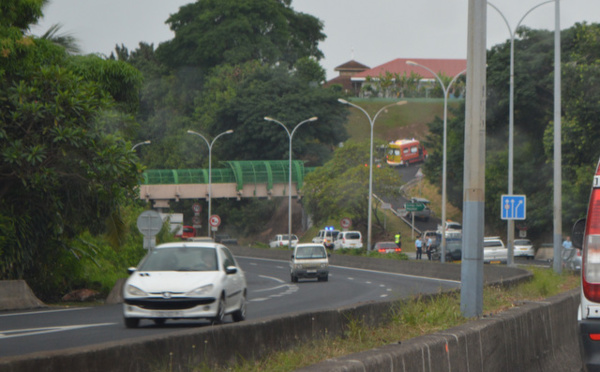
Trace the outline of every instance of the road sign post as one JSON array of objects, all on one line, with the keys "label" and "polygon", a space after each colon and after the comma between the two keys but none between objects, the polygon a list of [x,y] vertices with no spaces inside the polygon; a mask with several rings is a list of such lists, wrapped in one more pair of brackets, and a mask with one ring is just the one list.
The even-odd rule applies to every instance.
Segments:
[{"label": "road sign post", "polygon": [[137,220],[137,226],[139,231],[144,235],[143,246],[146,249],[153,249],[156,245],[156,239],[155,237],[161,229],[163,224],[163,221],[159,213],[153,210],[146,210],[140,214]]},{"label": "road sign post", "polygon": [[526,220],[526,195],[502,195],[501,200],[501,219],[506,220]]}]

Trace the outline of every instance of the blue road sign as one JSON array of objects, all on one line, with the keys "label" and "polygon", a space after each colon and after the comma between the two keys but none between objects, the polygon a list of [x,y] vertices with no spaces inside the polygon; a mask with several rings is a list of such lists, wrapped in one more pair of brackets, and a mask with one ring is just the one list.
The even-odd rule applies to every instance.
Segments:
[{"label": "blue road sign", "polygon": [[526,195],[502,195],[501,200],[501,219],[508,220],[522,220],[526,219]]}]

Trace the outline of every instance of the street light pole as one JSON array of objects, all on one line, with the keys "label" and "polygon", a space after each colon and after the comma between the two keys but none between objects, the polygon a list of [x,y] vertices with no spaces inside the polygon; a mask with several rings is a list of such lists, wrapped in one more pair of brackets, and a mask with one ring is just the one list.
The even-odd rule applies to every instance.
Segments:
[{"label": "street light pole", "polygon": [[228,130],[219,134],[210,142],[201,134],[192,130],[188,130],[187,133],[195,135],[201,137],[206,143],[208,147],[209,151],[209,174],[208,197],[208,208],[207,231],[207,236],[211,236],[210,229],[211,206],[212,192],[212,147],[215,142],[220,136],[233,133],[233,130]]},{"label": "street light pole", "polygon": [[297,129],[303,124],[309,122],[315,121],[319,118],[315,117],[312,117],[297,124],[291,133],[288,129],[284,124],[277,120],[267,116],[263,120],[274,122],[278,124],[283,127],[288,135],[289,139],[289,169],[288,200],[288,237],[289,247],[291,250],[292,220],[292,198],[291,194],[292,182],[292,142],[293,136]]},{"label": "street light pole", "polygon": [[[524,14],[513,31],[510,26],[507,19],[501,11],[493,4],[489,2],[487,4],[497,11],[503,19],[508,29],[510,36],[510,77],[509,110],[509,139],[508,180],[508,194],[513,196],[514,143],[514,41],[516,32],[524,19],[527,15],[537,8],[548,3],[555,2],[555,0],[547,0],[533,7]],[[514,220],[510,219],[507,222],[507,244],[508,252],[507,265],[511,267],[514,263]]]},{"label": "street light pole", "polygon": [[131,148],[131,151],[135,150],[138,146],[151,144],[151,141],[150,140],[146,140],[148,141],[144,141],[136,144]]},{"label": "street light pole", "polygon": [[444,84],[439,75],[427,67],[412,61],[406,61],[407,64],[424,68],[434,75],[440,84],[444,94],[444,108],[443,131],[443,163],[442,198],[442,228],[441,237],[442,241],[441,246],[441,262],[445,263],[446,237],[446,214],[447,186],[447,112],[448,96],[449,90],[453,83],[457,80],[459,76],[465,73],[466,69],[456,74],[447,87]]},{"label": "street light pole", "polygon": [[367,117],[369,121],[370,125],[370,152],[369,175],[369,184],[368,207],[368,225],[367,229],[368,233],[367,244],[367,251],[371,249],[372,233],[372,196],[373,167],[373,139],[374,125],[375,121],[381,112],[383,112],[386,108],[397,105],[402,105],[408,103],[405,101],[399,101],[395,103],[387,105],[383,107],[377,112],[373,118],[371,118],[367,111],[361,107],[346,100],[339,98],[338,102],[354,107],[362,111]]}]

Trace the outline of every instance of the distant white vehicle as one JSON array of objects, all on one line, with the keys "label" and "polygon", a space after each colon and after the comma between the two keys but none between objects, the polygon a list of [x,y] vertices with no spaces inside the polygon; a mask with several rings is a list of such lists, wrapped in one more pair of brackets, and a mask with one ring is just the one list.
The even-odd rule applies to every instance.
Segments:
[{"label": "distant white vehicle", "polygon": [[[460,223],[452,221],[447,221],[446,223],[446,227],[445,236],[448,238],[455,238],[457,239],[462,238],[462,226]],[[437,233],[442,234],[443,227],[440,223],[437,228]]]},{"label": "distant white vehicle", "polygon": [[290,239],[288,234],[277,234],[279,235],[275,235],[273,239],[271,240],[269,244],[270,248],[280,248],[284,247],[289,246],[292,248],[296,247],[299,241],[298,237],[296,235],[292,234]]},{"label": "distant white vehicle", "polygon": [[363,247],[362,238],[360,231],[341,231],[334,242],[334,250],[343,249],[360,249]]},{"label": "distant white vehicle", "polygon": [[483,262],[486,263],[492,264],[507,263],[508,251],[503,242],[499,237],[485,237],[484,240],[484,251]]}]

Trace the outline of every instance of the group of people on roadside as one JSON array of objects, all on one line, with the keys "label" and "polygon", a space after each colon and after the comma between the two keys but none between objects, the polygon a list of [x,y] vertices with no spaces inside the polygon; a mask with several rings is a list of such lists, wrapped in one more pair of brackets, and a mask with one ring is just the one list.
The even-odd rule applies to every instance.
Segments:
[{"label": "group of people on roadside", "polygon": [[425,249],[426,254],[428,258],[428,260],[432,260],[432,254],[433,242],[431,238],[432,237],[429,237],[425,240],[420,234],[415,241],[416,253],[416,259],[420,260],[422,257],[423,249]]}]

